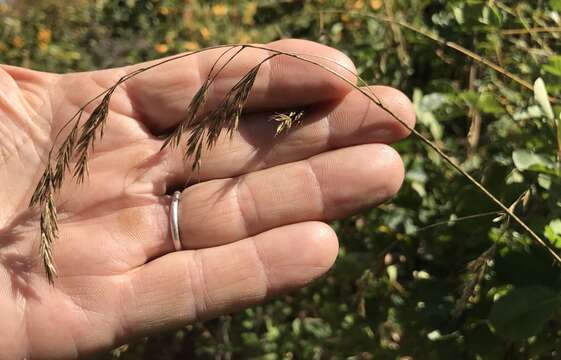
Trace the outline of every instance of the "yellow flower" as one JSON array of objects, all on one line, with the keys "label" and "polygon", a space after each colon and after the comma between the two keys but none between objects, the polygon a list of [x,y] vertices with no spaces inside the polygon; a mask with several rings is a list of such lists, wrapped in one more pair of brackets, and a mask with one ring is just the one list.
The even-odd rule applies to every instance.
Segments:
[{"label": "yellow flower", "polygon": [[159,8],[159,12],[160,14],[165,16],[169,14],[170,13],[170,9],[168,7],[164,6],[163,6]]},{"label": "yellow flower", "polygon": [[41,47],[44,47],[51,42],[52,37],[52,33],[51,30],[43,28],[38,32],[37,38],[39,43]]},{"label": "yellow flower", "polygon": [[22,37],[18,35],[14,37],[12,41],[13,45],[17,48],[22,48],[24,45],[24,41]]},{"label": "yellow flower", "polygon": [[165,39],[165,43],[168,44],[172,44],[175,40],[177,37],[177,32],[173,31],[170,31],[166,34]]},{"label": "yellow flower", "polygon": [[254,24],[254,17],[257,11],[257,4],[256,4],[252,2],[245,5],[242,21],[242,22],[249,25]]},{"label": "yellow flower", "polygon": [[161,43],[154,45],[154,49],[157,53],[161,53],[160,54],[168,52],[169,48],[167,44]]},{"label": "yellow flower", "polygon": [[383,233],[390,233],[391,231],[391,229],[385,225],[380,225],[377,229],[378,232]]},{"label": "yellow flower", "polygon": [[186,41],[185,43],[184,41],[183,48],[186,50],[191,51],[196,50],[200,48],[200,46],[197,42],[193,41]]},{"label": "yellow flower", "polygon": [[250,43],[251,42],[251,38],[247,33],[243,33],[240,35],[239,42],[239,43],[244,44]]},{"label": "yellow flower", "polygon": [[372,0],[370,3],[370,7],[374,10],[379,10],[383,5],[383,1],[381,0]]},{"label": "yellow flower", "polygon": [[202,27],[199,31],[204,40],[208,40],[210,37],[210,30],[206,27]]},{"label": "yellow flower", "polygon": [[364,1],[362,0],[358,0],[354,2],[353,7],[355,10],[359,10],[363,8],[364,4]]},{"label": "yellow flower", "polygon": [[214,16],[222,16],[226,15],[228,11],[228,7],[226,5],[222,4],[215,4],[217,5],[213,5],[211,9]]},{"label": "yellow flower", "polygon": [[190,26],[192,22],[193,16],[192,12],[186,7],[185,8],[182,15],[182,20],[185,26],[189,27]]}]

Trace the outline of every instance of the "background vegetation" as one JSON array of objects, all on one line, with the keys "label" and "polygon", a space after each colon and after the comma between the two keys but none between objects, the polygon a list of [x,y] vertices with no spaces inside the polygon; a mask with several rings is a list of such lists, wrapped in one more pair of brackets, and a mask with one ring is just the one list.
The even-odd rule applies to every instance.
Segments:
[{"label": "background vegetation", "polygon": [[[18,1],[0,5],[0,62],[50,71],[67,72],[118,66],[216,44],[267,41],[287,37],[309,38],[342,49],[354,59],[362,76],[371,83],[397,86],[413,98],[418,112],[418,129],[438,143],[468,171],[505,202],[511,204],[522,194],[527,194],[515,209],[518,214],[556,247],[561,249],[561,184],[556,126],[561,108],[561,0],[506,1],[492,0],[348,0],[280,0],[212,2],[181,0]],[[333,271],[308,288],[262,306],[169,333],[157,335],[100,355],[100,359],[264,358],[273,359],[561,359],[561,274],[558,266],[518,228],[496,214],[460,220],[455,219],[499,210],[414,137],[397,145],[406,163],[407,175],[402,193],[390,203],[334,224],[341,241],[340,256]],[[458,51],[457,43],[521,78],[513,80]],[[531,85],[539,77],[543,78],[551,97],[553,114],[537,101]],[[395,18],[432,35],[432,39],[416,31],[365,15]],[[342,12],[320,14],[321,9],[336,9]],[[437,43],[434,35],[453,43]]]}]

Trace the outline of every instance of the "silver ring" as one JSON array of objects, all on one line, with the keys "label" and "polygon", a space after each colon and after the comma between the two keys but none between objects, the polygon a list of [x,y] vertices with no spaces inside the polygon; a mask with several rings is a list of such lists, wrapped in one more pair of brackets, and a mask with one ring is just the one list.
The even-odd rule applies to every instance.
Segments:
[{"label": "silver ring", "polygon": [[170,228],[174,247],[176,251],[181,251],[182,249],[178,221],[178,209],[179,201],[181,193],[180,191],[175,191],[172,197],[170,208]]}]

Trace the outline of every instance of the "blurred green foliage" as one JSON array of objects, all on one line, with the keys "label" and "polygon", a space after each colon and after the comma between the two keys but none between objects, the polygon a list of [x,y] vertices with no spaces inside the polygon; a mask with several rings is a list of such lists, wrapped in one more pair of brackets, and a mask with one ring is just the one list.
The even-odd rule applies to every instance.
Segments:
[{"label": "blurred green foliage", "polygon": [[[168,0],[100,0],[92,1],[20,1],[11,5],[0,5],[0,62],[49,71],[64,72],[113,67],[216,44],[247,42],[262,42],[289,37],[307,38],[339,48],[355,60],[360,74],[370,83],[397,86],[413,98],[418,114],[418,129],[439,144],[465,169],[509,205],[528,189],[531,193],[515,209],[524,220],[561,250],[561,186],[555,123],[561,116],[561,0],[518,1],[448,0],[327,0],[239,1],[215,2]],[[242,312],[145,339],[100,356],[104,359],[262,358],[269,359],[561,359],[561,273],[548,254],[534,244],[526,234],[503,217],[494,222],[489,215],[455,222],[459,218],[498,209],[414,137],[397,145],[408,170],[403,190],[392,202],[334,224],[342,244],[337,265],[327,276],[302,291]],[[554,119],[530,90],[476,61],[417,32],[368,17],[364,13],[393,17],[467,48],[531,83],[541,76],[552,99]],[[340,12],[319,12],[331,8]]]}]

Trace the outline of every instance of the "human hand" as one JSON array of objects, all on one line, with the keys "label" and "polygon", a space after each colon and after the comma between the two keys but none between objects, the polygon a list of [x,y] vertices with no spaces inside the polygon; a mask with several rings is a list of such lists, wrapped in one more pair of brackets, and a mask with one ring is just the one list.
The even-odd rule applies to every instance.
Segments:
[{"label": "human hand", "polygon": [[[71,358],[110,348],[131,338],[231,312],[309,283],[329,269],[338,253],[337,235],[323,221],[340,218],[381,202],[397,193],[403,178],[403,167],[398,154],[386,144],[404,138],[409,132],[392,117],[334,75],[303,62],[281,55],[260,69],[239,130],[203,155],[201,171],[194,175],[183,160],[181,148],[159,151],[163,141],[158,135],[176,126],[190,97],[194,94],[222,50],[211,50],[167,64],[133,78],[117,89],[112,98],[105,134],[90,157],[88,180],[80,186],[68,178],[56,200],[59,213],[60,236],[54,247],[58,276],[53,287],[48,283],[38,253],[39,222],[37,211],[27,206],[58,130],[83,104],[143,64],[118,69],[62,75],[42,73],[9,66],[0,66],[0,240],[0,359]],[[227,91],[266,53],[248,48],[219,77],[209,95],[209,104],[217,104]],[[267,45],[280,50],[328,57],[352,69],[352,62],[337,50],[302,40],[284,40]],[[388,87],[373,87],[375,94],[398,116],[413,126],[414,114],[408,98]],[[169,228],[170,190],[183,188],[188,180],[192,182],[182,192],[179,223],[184,251],[174,251]],[[278,137],[269,118],[272,112],[306,107],[303,124]]]}]

